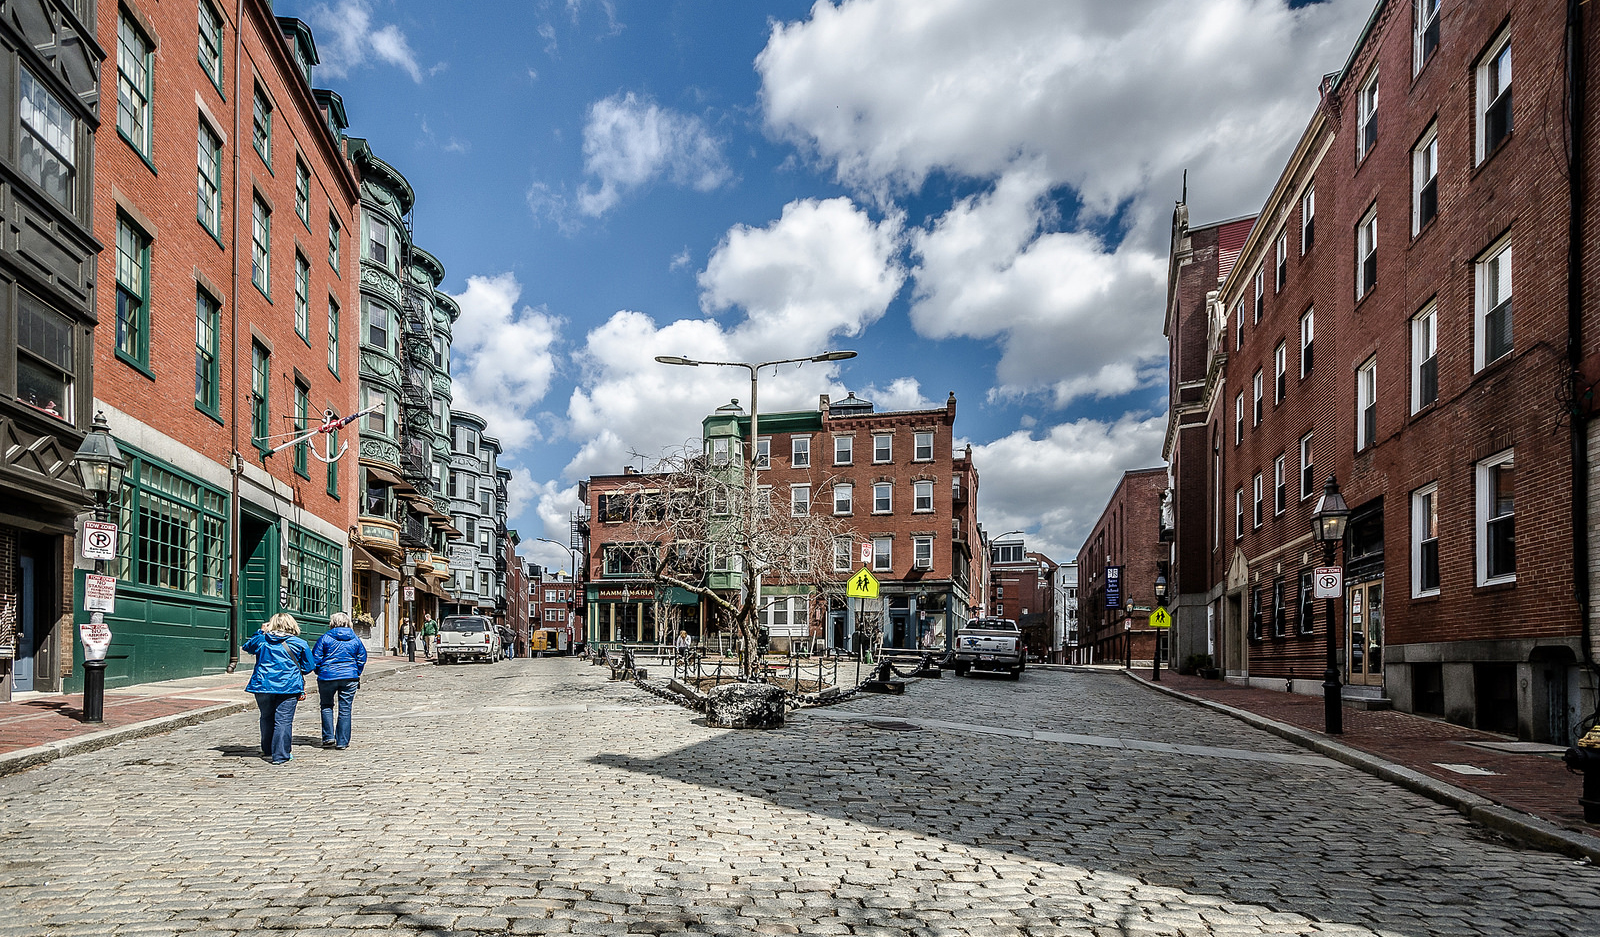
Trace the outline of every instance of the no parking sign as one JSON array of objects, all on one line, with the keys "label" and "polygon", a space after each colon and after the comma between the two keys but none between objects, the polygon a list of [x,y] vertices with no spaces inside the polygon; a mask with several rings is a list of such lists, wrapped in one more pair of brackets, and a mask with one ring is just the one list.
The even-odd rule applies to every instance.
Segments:
[{"label": "no parking sign", "polygon": [[1343,590],[1343,572],[1342,567],[1315,567],[1313,579],[1314,587],[1314,598],[1341,598]]}]

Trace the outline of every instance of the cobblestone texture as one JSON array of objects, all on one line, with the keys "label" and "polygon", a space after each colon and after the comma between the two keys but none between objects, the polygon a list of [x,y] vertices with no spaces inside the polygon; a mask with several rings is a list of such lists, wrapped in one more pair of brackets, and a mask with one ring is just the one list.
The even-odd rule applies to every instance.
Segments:
[{"label": "cobblestone texture", "polygon": [[[252,713],[61,760],[0,782],[0,935],[428,935],[575,934],[1148,935],[1600,935],[1600,868],[1500,844],[1449,810],[1339,765],[1217,758],[941,730],[799,712],[780,731],[722,731],[575,660],[532,660],[423,670],[375,684],[358,695],[356,737],[348,752],[316,749],[315,711],[301,711],[295,761],[276,769],[254,757]],[[1010,726],[1081,735],[1304,755],[1286,743],[1110,675],[1030,672],[1019,682],[950,679],[914,682],[904,697],[858,697],[843,708],[866,715]]]}]

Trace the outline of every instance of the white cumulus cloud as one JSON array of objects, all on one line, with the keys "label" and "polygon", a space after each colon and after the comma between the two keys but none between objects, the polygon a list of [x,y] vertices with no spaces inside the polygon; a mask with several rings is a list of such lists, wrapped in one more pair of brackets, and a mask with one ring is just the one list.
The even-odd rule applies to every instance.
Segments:
[{"label": "white cumulus cloud", "polygon": [[577,192],[576,205],[581,214],[596,218],[617,205],[625,194],[660,178],[677,185],[709,192],[731,179],[731,172],[722,154],[722,144],[698,117],[668,109],[630,92],[606,98],[591,105],[584,130],[585,173],[596,178],[596,184],[586,184]]},{"label": "white cumulus cloud", "polygon": [[480,414],[490,422],[488,433],[497,437],[507,449],[515,449],[538,437],[539,431],[530,414],[547,391],[556,367],[553,348],[560,335],[560,319],[525,305],[517,307],[523,289],[514,274],[508,272],[493,276],[471,276],[462,294],[451,294],[463,311],[452,330],[452,408]]},{"label": "white cumulus cloud", "polygon": [[371,3],[366,0],[340,0],[335,5],[321,4],[310,9],[308,18],[318,40],[319,68],[332,77],[342,78],[375,60],[403,69],[415,82],[422,82],[422,70],[404,32],[396,24],[374,25]]}]

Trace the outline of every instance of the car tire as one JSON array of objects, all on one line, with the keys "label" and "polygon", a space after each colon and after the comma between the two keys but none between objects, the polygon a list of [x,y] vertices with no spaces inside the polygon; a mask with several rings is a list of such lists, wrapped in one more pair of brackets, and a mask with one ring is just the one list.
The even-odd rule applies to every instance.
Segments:
[{"label": "car tire", "polygon": [[1019,665],[1011,670],[1008,677],[1013,681],[1019,681],[1023,671],[1023,666]]}]

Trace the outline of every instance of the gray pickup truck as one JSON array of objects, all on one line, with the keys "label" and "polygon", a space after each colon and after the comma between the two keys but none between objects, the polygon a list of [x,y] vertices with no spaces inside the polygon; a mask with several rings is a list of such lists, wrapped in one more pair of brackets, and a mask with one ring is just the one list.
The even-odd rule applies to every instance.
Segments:
[{"label": "gray pickup truck", "polygon": [[980,618],[969,621],[967,625],[954,634],[954,669],[959,676],[965,676],[970,670],[984,670],[1008,673],[1013,680],[1019,679],[1025,667],[1025,651],[1021,629],[1015,621],[1001,618]]},{"label": "gray pickup truck", "polygon": [[501,659],[504,653],[499,635],[492,620],[484,616],[467,615],[463,616],[448,616],[441,622],[436,649],[436,660],[440,665],[467,660],[475,660],[491,664]]}]

